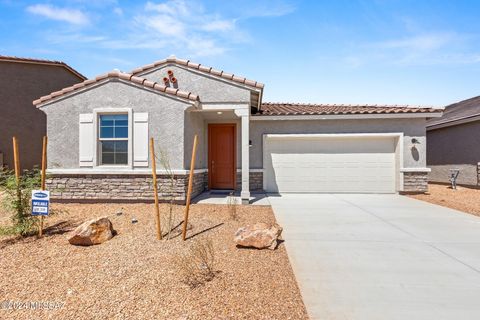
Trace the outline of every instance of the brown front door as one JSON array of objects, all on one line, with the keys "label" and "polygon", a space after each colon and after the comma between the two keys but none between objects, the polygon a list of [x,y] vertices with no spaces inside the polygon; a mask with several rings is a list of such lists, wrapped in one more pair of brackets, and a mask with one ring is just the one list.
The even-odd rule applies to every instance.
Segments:
[{"label": "brown front door", "polygon": [[236,124],[209,124],[208,129],[208,149],[209,189],[235,189],[236,163]]}]

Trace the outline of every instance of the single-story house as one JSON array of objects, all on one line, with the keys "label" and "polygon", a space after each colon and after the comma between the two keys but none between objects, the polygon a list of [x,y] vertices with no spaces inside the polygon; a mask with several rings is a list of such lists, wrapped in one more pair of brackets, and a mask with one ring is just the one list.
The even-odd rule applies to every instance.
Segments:
[{"label": "single-story house", "polygon": [[452,169],[459,169],[457,183],[472,186],[480,186],[480,96],[479,96],[452,104],[445,108],[444,115],[440,118],[430,119],[427,123],[427,166],[432,169],[428,179],[433,182],[449,183],[449,179]]},{"label": "single-story house", "polygon": [[[157,166],[163,196],[173,195],[179,201],[184,202],[194,135],[198,135],[199,139],[194,178],[194,196],[206,189],[239,190],[243,201],[247,203],[251,191],[263,190],[267,192],[339,192],[374,193],[420,192],[427,191],[426,144],[426,119],[441,116],[441,109],[403,106],[343,105],[320,105],[261,102],[265,85],[261,83],[173,56],[136,69],[129,73],[114,71],[40,98],[33,103],[47,115],[49,187],[53,196],[60,199],[133,200],[152,199],[149,146],[149,138],[155,138],[155,149],[168,159],[168,165]],[[174,172],[174,186],[168,185],[168,172]]]},{"label": "single-story house", "polygon": [[32,107],[32,101],[40,96],[48,94],[53,91],[84,81],[85,77],[64,62],[38,59],[24,58],[0,55],[0,110],[1,114],[0,121],[0,167],[6,166],[13,169],[13,154],[12,137],[16,136],[19,142],[19,155],[22,168],[30,168],[41,163],[42,145],[42,139],[46,132],[46,115],[38,109]]}]

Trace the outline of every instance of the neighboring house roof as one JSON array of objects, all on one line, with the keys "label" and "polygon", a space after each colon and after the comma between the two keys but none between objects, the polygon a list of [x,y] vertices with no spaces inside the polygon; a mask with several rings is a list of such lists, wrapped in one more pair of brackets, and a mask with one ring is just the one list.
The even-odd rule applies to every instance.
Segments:
[{"label": "neighboring house roof", "polygon": [[195,70],[218,77],[235,82],[258,89],[263,89],[265,85],[256,81],[247,79],[243,77],[228,73],[221,70],[217,70],[188,60],[178,59],[172,55],[166,59],[160,60],[153,63],[135,69],[130,72],[135,75],[149,71],[152,69],[165,65],[172,64],[170,63],[176,64]]},{"label": "neighboring house roof", "polygon": [[144,87],[171,95],[187,100],[194,101],[198,101],[199,97],[191,92],[181,91],[181,90],[165,86],[156,82],[150,81],[146,79],[129,74],[116,71],[113,71],[99,76],[95,77],[97,78],[87,80],[69,87],[63,89],[42,97],[34,101],[33,104],[37,106],[51,100],[58,98],[89,86],[107,79],[115,78],[131,82],[135,84],[144,86]]},{"label": "neighboring house roof", "polygon": [[429,114],[430,113],[438,113],[442,110],[432,108],[413,106],[385,105],[357,105],[335,104],[311,104],[289,103],[262,103],[260,111],[256,114],[254,116],[307,115],[338,115],[361,114],[392,114],[415,113]]},{"label": "neighboring house roof", "polygon": [[436,128],[441,127],[451,126],[467,122],[479,120],[480,114],[480,96],[478,96],[449,105],[445,107],[443,117],[436,119],[432,119],[427,122],[427,129],[432,129]]},{"label": "neighboring house roof", "polygon": [[78,77],[82,80],[86,80],[87,78],[83,75],[65,63],[61,61],[57,61],[41,59],[26,58],[11,56],[6,56],[0,55],[0,62],[6,62],[21,63],[34,64],[47,65],[58,66],[63,67],[73,74]]}]

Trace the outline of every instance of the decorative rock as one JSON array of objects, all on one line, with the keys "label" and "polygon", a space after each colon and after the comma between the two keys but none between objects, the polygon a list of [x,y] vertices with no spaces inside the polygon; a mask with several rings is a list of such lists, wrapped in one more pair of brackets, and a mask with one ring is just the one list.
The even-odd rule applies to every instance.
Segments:
[{"label": "decorative rock", "polygon": [[71,234],[68,240],[70,244],[75,245],[85,246],[89,246],[102,243],[109,240],[113,237],[113,227],[111,221],[105,217],[101,217],[103,218],[93,219],[85,222],[76,228]]},{"label": "decorative rock", "polygon": [[239,228],[235,234],[234,240],[237,246],[246,247],[253,247],[258,249],[262,249],[267,248],[273,250],[277,247],[278,239],[281,234],[283,229],[277,224],[256,223],[256,224],[243,227]]}]

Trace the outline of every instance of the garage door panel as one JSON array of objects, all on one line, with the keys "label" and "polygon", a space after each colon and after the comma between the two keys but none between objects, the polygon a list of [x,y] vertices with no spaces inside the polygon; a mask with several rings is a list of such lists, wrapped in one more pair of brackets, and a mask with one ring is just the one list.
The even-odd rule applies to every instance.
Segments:
[{"label": "garage door panel", "polygon": [[265,162],[266,190],[270,192],[377,192],[387,193],[395,192],[395,147],[393,138],[355,138],[324,138],[318,137],[296,139],[282,138],[266,139],[265,150],[266,157]]}]

